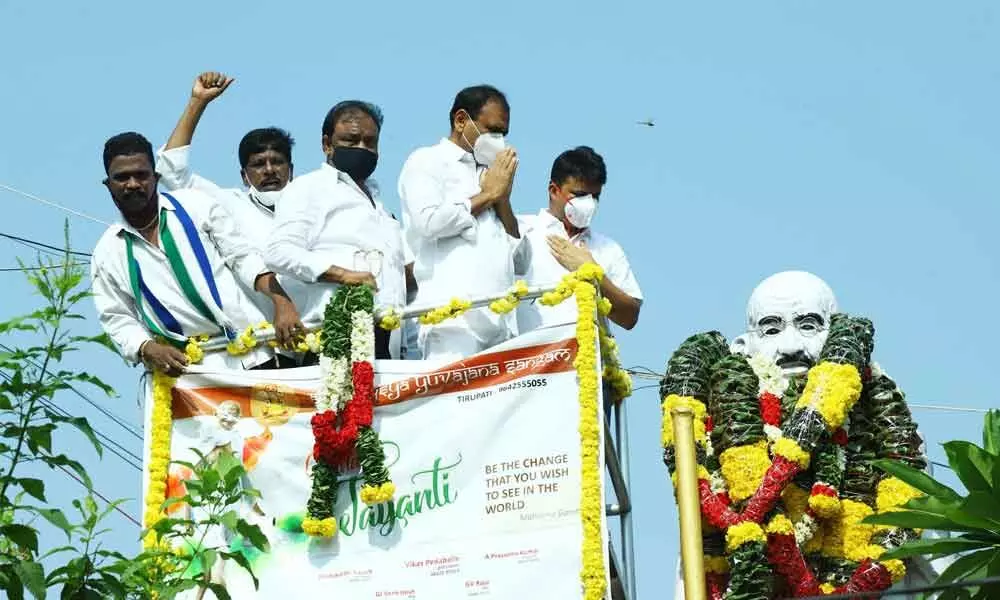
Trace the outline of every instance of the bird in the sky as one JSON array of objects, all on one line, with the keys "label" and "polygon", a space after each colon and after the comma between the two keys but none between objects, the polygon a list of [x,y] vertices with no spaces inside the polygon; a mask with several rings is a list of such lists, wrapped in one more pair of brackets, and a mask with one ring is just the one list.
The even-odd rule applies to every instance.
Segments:
[{"label": "bird in the sky", "polygon": [[653,119],[651,118],[644,121],[637,121],[636,124],[649,127],[654,127],[655,123]]}]

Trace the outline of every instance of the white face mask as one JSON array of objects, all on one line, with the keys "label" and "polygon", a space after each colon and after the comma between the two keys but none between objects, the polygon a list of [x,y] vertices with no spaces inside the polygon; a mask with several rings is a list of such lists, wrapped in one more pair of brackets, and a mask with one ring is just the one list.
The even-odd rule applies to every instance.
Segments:
[{"label": "white face mask", "polygon": [[[493,164],[497,156],[506,146],[504,135],[499,133],[481,133],[474,121],[470,120],[470,123],[476,130],[480,134],[475,143],[472,150],[473,156],[477,164],[484,165],[488,167]],[[465,138],[467,143],[469,139]]]},{"label": "white face mask", "polygon": [[598,204],[596,199],[590,194],[582,196],[574,197],[567,202],[565,206],[565,214],[567,219],[571,225],[579,229],[585,229],[589,227],[596,212]]},{"label": "white face mask", "polygon": [[250,185],[249,190],[250,196],[256,201],[262,205],[270,209],[274,208],[276,202],[280,197],[283,191],[284,190],[272,191],[261,191]]}]

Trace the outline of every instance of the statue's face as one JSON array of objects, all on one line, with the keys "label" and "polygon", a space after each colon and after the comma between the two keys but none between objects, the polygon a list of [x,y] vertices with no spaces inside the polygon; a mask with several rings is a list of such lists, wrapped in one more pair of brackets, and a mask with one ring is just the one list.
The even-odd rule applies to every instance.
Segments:
[{"label": "statue's face", "polygon": [[814,275],[803,272],[782,272],[767,278],[753,292],[747,306],[747,332],[734,341],[732,351],[748,355],[760,354],[776,362],[788,374],[803,372],[816,363],[826,339],[831,316],[837,311],[836,301],[832,291],[827,284]]},{"label": "statue's face", "polygon": [[230,430],[238,423],[241,416],[241,410],[239,404],[231,401],[226,401],[219,405],[216,411],[216,416],[220,425],[223,429]]}]

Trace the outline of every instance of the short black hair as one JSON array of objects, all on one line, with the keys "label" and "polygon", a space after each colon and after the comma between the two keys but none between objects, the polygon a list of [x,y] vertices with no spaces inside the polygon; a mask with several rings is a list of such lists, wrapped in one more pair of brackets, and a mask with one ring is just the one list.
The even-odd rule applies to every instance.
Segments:
[{"label": "short black hair", "polygon": [[456,114],[461,110],[467,112],[472,119],[476,119],[487,103],[492,100],[500,103],[506,112],[510,113],[510,107],[507,99],[503,92],[491,85],[482,84],[474,86],[467,87],[458,92],[455,98],[449,114],[449,127],[453,126]]},{"label": "short black hair", "polygon": [[378,106],[372,103],[359,100],[347,100],[338,103],[330,109],[323,122],[322,131],[323,135],[332,137],[336,123],[345,115],[356,112],[360,112],[369,116],[373,119],[379,131],[382,129],[384,118],[382,111]]},{"label": "short black hair", "polygon": [[585,183],[604,185],[607,180],[607,173],[604,159],[589,146],[579,146],[570,150],[565,151],[556,158],[553,164],[550,177],[551,181],[557,185],[562,185],[571,177],[576,178]]},{"label": "short black hair", "polygon": [[253,129],[241,139],[238,150],[238,154],[241,167],[245,169],[251,155],[271,150],[275,151],[283,155],[290,164],[292,160],[291,149],[294,144],[294,140],[288,132],[282,129],[274,127]]},{"label": "short black hair", "polygon": [[142,135],[136,132],[125,132],[116,135],[108,139],[104,145],[103,160],[106,175],[108,173],[111,162],[115,157],[140,154],[144,154],[148,159],[151,166],[155,168],[155,159],[151,143]]}]

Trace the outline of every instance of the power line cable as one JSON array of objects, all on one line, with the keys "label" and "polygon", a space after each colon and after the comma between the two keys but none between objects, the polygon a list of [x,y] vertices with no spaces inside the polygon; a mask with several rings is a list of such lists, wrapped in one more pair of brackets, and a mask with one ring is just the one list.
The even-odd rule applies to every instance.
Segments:
[{"label": "power line cable", "polygon": [[[91,486],[89,486],[73,472],[58,464],[57,467],[89,491],[109,505],[113,504],[110,500],[96,489]],[[141,523],[133,516],[122,509],[120,505],[114,504],[114,509],[136,525],[142,527]]]},{"label": "power line cable", "polygon": [[78,266],[89,266],[91,262],[79,262],[75,263],[66,263],[53,266],[37,267],[20,267],[0,268],[0,272],[13,272],[36,271],[46,269],[59,268],[65,266],[75,267]]},{"label": "power line cable", "polygon": [[26,244],[31,244],[39,247],[58,252],[62,254],[68,253],[68,254],[80,256],[91,257],[91,253],[62,248],[31,239],[0,232],[0,237],[1,237]]},{"label": "power line cable", "polygon": [[[98,404],[73,386],[69,385],[69,390],[74,393],[97,410],[106,417],[114,422],[136,438],[142,441],[141,425],[137,427],[124,421],[109,411]],[[14,354],[15,350],[6,344],[0,343],[0,349]],[[41,368],[31,357],[24,357],[24,360],[37,368]]]},{"label": "power line cable", "polygon": [[2,183],[0,183],[0,188],[10,192],[65,212],[81,218],[89,220],[96,223],[107,226],[110,224],[102,220],[51,201],[18,189]]},{"label": "power line cable", "polygon": [[[138,471],[142,472],[141,464],[142,460],[140,457],[120,444],[112,438],[104,434],[97,428],[91,426],[91,428],[99,439],[98,442],[102,449],[107,450]],[[39,402],[44,406],[66,417],[71,417],[69,413],[45,399],[39,398]],[[3,376],[7,381],[11,381],[11,377],[5,373],[0,372],[0,376]],[[110,448],[107,444],[111,444]],[[104,442],[100,441],[103,438]]]}]

